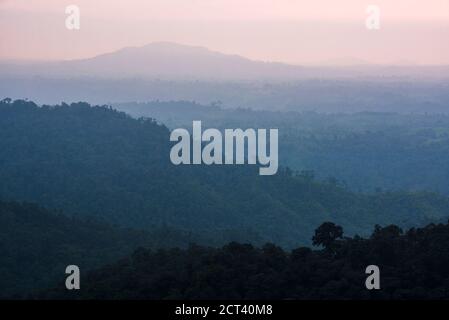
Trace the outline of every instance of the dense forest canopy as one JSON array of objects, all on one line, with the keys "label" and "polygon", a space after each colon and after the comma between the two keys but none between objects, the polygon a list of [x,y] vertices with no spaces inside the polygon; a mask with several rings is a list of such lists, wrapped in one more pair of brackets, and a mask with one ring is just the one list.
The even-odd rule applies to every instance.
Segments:
[{"label": "dense forest canopy", "polygon": [[[402,233],[401,229],[446,220],[449,215],[449,199],[436,193],[420,191],[380,191],[372,193],[356,193],[342,182],[332,177],[324,179],[322,171],[292,170],[284,165],[275,176],[258,176],[257,168],[248,166],[173,166],[169,160],[169,130],[161,121],[170,126],[190,120],[191,114],[187,112],[184,119],[171,118],[165,109],[157,118],[135,118],[106,106],[94,106],[84,103],[39,106],[29,101],[4,99],[0,103],[0,263],[2,298],[135,298],[154,299],[193,298],[275,298],[279,299],[358,298],[447,298],[447,271],[448,225],[434,224]],[[325,138],[334,143],[328,146],[344,151],[348,139],[361,139],[358,144],[366,146],[364,126],[375,132],[381,130],[399,133],[401,143],[406,144],[408,136],[416,140],[402,115],[352,115],[368,123],[359,128],[345,115],[292,114],[287,117],[273,113],[261,114],[246,110],[235,110],[232,116],[214,117],[224,111],[213,106],[205,117],[205,123],[219,127],[254,127],[269,120],[285,121],[285,140],[296,143],[305,137],[323,149]],[[417,131],[423,142],[444,152],[446,118],[412,118],[432,132]],[[83,290],[74,295],[64,291],[65,266],[76,263],[83,271]],[[382,271],[382,292],[369,292],[364,289],[365,266],[378,263]],[[302,144],[293,144],[289,150],[281,150],[281,156],[291,154]],[[299,245],[321,245],[319,251],[304,246],[291,250]],[[326,116],[333,125],[327,127],[322,118]],[[291,128],[298,119],[298,133]],[[173,103],[182,109],[188,103]],[[321,136],[314,133],[321,126]],[[390,142],[386,133],[384,143]],[[155,103],[160,109],[165,104]],[[37,204],[14,202],[29,201]]]},{"label": "dense forest canopy", "polygon": [[171,128],[190,127],[193,120],[201,119],[204,127],[221,128],[279,128],[279,158],[280,164],[299,171],[306,170],[313,170],[319,179],[325,179],[331,176],[345,182],[350,189],[355,191],[372,192],[378,190],[406,190],[413,191],[424,190],[433,191],[449,195],[449,161],[449,116],[442,114],[408,114],[377,112],[339,113],[326,114],[313,112],[290,112],[260,111],[245,109],[224,109],[219,102],[207,106],[185,101],[174,101],[168,102],[154,101],[146,103],[126,103],[114,104],[115,108],[126,112],[136,117],[153,117]]},{"label": "dense forest canopy", "polygon": [[[112,265],[92,271],[84,277],[85,288],[77,292],[63,290],[62,284],[35,296],[41,298],[76,299],[440,299],[449,297],[449,224],[433,224],[404,232],[397,226],[376,227],[369,238],[344,238],[342,228],[328,221],[317,228],[314,238],[319,239],[318,243],[326,245],[319,251],[303,246],[288,252],[273,244],[257,247],[247,244],[231,243],[220,248],[191,246],[187,249],[167,249],[155,250],[140,248],[128,257]],[[366,268],[370,265],[377,265],[380,271],[380,290],[367,290],[365,286]],[[331,230],[340,230],[342,234],[334,234]]]},{"label": "dense forest canopy", "polygon": [[129,254],[139,246],[150,248],[177,247],[184,247],[193,242],[200,242],[213,241],[178,230],[163,228],[152,230],[152,232],[135,230],[113,226],[103,221],[98,221],[91,219],[82,219],[65,215],[61,211],[48,210],[34,204],[0,201],[0,298],[17,296],[22,297],[40,288],[48,287],[59,279],[65,279],[65,266],[76,263],[83,271],[112,262]]},{"label": "dense forest canopy", "polygon": [[173,166],[169,160],[169,130],[151,119],[136,119],[106,107],[92,107],[86,103],[78,103],[39,107],[32,102],[3,100],[0,105],[0,152],[1,170],[0,196],[7,200],[32,201],[48,207],[61,209],[68,214],[80,216],[92,216],[123,226],[150,229],[154,227],[165,226],[201,234],[231,234],[223,239],[261,242],[270,241],[286,247],[309,243],[315,226],[328,219],[345,226],[348,234],[368,234],[375,224],[397,224],[401,226],[410,226],[447,218],[449,211],[449,199],[429,192],[392,192],[372,194],[356,194],[343,187],[334,178],[324,182],[315,181],[309,172],[294,172],[285,167],[272,177],[259,176],[256,168],[248,166]]}]

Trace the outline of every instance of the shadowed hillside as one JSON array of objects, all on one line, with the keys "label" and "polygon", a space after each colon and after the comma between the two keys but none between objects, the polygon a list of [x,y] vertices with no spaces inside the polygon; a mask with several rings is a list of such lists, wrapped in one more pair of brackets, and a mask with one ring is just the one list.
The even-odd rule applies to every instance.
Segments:
[{"label": "shadowed hillside", "polygon": [[[43,292],[39,297],[44,298],[103,299],[447,299],[449,295],[449,224],[429,225],[423,228],[411,229],[404,233],[397,226],[377,227],[368,239],[358,237],[341,239],[341,233],[332,233],[342,228],[330,223],[324,223],[316,230],[314,239],[317,244],[325,244],[324,249],[317,251],[302,247],[287,252],[271,243],[259,248],[244,244],[231,243],[221,248],[215,248],[192,246],[187,249],[154,250],[138,249],[129,257],[118,262],[90,273],[83,279],[85,286],[82,291],[71,292],[64,290],[62,284],[57,288]],[[366,290],[365,281],[368,276],[365,272],[367,266],[375,264],[380,270],[380,290]]]},{"label": "shadowed hillside", "polygon": [[40,290],[54,282],[65,278],[65,270],[68,265],[75,264],[85,271],[112,262],[129,254],[139,246],[157,248],[177,246],[184,247],[191,242],[206,242],[204,238],[172,229],[162,228],[148,232],[115,227],[107,223],[93,220],[68,217],[60,212],[43,208],[34,204],[26,203],[6,202],[0,201],[0,298],[24,297],[36,290]]}]

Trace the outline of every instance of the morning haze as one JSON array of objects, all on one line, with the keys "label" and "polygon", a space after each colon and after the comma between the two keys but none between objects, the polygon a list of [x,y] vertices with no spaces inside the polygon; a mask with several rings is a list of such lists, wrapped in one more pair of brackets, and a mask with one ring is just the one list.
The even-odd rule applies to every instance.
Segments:
[{"label": "morning haze", "polygon": [[76,0],[81,12],[81,30],[71,33],[64,27],[65,7],[73,3],[69,1],[12,1],[0,1],[0,26],[2,30],[2,40],[0,44],[0,59],[60,60],[88,58],[107,52],[112,52],[128,46],[143,46],[153,42],[167,41],[204,47],[224,53],[241,55],[253,60],[272,61],[303,65],[348,65],[372,63],[377,64],[449,64],[449,43],[443,40],[449,38],[449,2],[441,0],[419,1],[404,0],[394,1],[379,0],[374,3],[380,7],[381,30],[370,31],[365,28],[366,8],[370,3],[356,0],[332,1],[268,1],[264,0],[228,1],[221,0],[209,1],[204,0],[188,1],[173,0],[165,1],[96,1]]}]

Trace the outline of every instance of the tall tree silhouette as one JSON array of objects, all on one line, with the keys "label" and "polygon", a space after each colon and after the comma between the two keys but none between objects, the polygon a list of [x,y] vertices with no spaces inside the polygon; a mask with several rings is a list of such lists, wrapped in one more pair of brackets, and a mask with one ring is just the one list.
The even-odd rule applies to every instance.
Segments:
[{"label": "tall tree silhouette", "polygon": [[321,245],[327,249],[331,248],[336,239],[343,237],[343,231],[342,227],[335,224],[331,222],[324,222],[315,230],[315,234],[312,239],[314,245],[318,246]]}]

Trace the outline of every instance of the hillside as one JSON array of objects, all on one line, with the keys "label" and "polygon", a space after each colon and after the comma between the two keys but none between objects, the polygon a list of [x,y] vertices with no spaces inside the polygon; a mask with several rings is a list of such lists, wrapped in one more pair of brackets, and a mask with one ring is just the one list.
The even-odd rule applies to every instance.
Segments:
[{"label": "hillside", "polygon": [[[55,284],[53,289],[46,290],[39,294],[39,298],[78,299],[271,299],[277,300],[292,299],[318,300],[323,299],[355,299],[359,300],[378,299],[445,299],[449,298],[449,224],[430,225],[405,232],[393,225],[383,228],[377,227],[369,238],[330,238],[328,232],[339,227],[327,222],[316,230],[315,238],[327,241],[326,248],[319,250],[301,247],[288,252],[272,244],[267,244],[260,248],[245,244],[231,243],[221,248],[191,246],[187,249],[153,250],[138,249],[130,256],[116,263],[89,273],[86,277],[84,289],[77,292],[64,290],[62,284]],[[365,272],[367,265],[378,265],[380,272],[380,290],[367,290],[364,283],[368,276]]]},{"label": "hillside", "polygon": [[204,126],[222,129],[230,127],[269,127],[278,128],[281,135],[279,142],[280,154],[279,159],[280,165],[289,167],[295,170],[313,170],[319,180],[331,176],[345,182],[349,189],[354,191],[373,192],[377,190],[403,190],[412,191],[427,190],[449,195],[449,162],[445,160],[449,158],[449,116],[442,114],[405,114],[386,112],[332,113],[328,114],[312,112],[281,112],[244,109],[225,109],[217,103],[211,106],[185,101],[154,101],[145,103],[129,103],[113,104],[114,108],[136,117],[149,117],[156,118],[170,128],[189,127],[193,120],[201,119]]},{"label": "hillside", "polygon": [[65,279],[65,269],[68,265],[77,264],[83,272],[112,262],[129,254],[140,246],[155,248],[170,247],[184,247],[190,242],[205,242],[204,238],[198,237],[166,228],[147,232],[115,227],[107,223],[99,221],[68,217],[60,212],[43,208],[34,204],[26,203],[6,202],[0,201],[0,298],[24,297],[36,290],[40,290],[61,279]]},{"label": "hillside", "polygon": [[39,107],[32,102],[3,100],[0,104],[0,169],[0,195],[3,199],[35,202],[48,207],[61,209],[69,215],[93,216],[118,225],[149,229],[164,226],[201,234],[227,235],[226,240],[253,241],[257,238],[259,243],[269,241],[286,246],[309,243],[314,227],[328,219],[344,226],[349,235],[357,233],[365,235],[377,224],[395,224],[409,226],[442,219],[449,215],[449,200],[445,197],[425,192],[393,192],[368,195],[352,193],[333,179],[319,183],[307,172],[297,173],[282,168],[276,176],[259,176],[254,166],[174,166],[169,161],[169,129],[151,120],[135,119],[106,107],[92,107],[85,103]]}]

